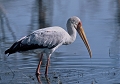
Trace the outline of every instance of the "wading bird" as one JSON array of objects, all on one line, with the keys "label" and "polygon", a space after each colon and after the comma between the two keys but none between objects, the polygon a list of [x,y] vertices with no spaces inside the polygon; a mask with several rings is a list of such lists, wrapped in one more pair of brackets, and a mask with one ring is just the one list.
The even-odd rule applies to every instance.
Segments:
[{"label": "wading bird", "polygon": [[40,73],[40,68],[42,61],[43,53],[45,53],[47,57],[47,62],[46,66],[45,75],[49,74],[48,73],[48,68],[50,60],[50,58],[52,54],[58,47],[62,45],[66,45],[70,44],[75,41],[76,37],[76,29],[78,33],[82,39],[89,53],[90,57],[92,56],[92,53],[89,45],[85,34],[83,29],[81,20],[78,17],[74,16],[70,18],[69,18],[67,22],[67,27],[68,33],[62,28],[57,26],[44,28],[43,29],[39,29],[26,36],[23,37],[19,40],[14,43],[10,48],[5,51],[5,54],[9,54],[8,55],[12,54],[16,52],[21,52],[25,51],[30,52],[40,53],[41,57],[40,58],[39,63],[36,70],[36,75],[39,75]]}]

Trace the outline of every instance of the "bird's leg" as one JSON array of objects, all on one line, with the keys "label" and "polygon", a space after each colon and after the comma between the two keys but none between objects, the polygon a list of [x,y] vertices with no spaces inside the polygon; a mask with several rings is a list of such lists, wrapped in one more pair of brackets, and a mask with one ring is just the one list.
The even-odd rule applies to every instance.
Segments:
[{"label": "bird's leg", "polygon": [[42,52],[40,58],[39,63],[36,70],[36,75],[39,75],[40,73],[39,69],[40,71],[40,67],[42,62],[43,53]]},{"label": "bird's leg", "polygon": [[46,68],[45,73],[46,76],[48,73],[48,68],[50,61],[50,55],[47,60]]}]

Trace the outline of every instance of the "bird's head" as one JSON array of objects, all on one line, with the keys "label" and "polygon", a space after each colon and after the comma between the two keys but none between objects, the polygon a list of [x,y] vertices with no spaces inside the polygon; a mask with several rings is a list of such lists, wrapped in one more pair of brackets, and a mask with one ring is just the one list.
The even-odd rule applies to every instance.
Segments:
[{"label": "bird's head", "polygon": [[88,42],[83,28],[82,26],[82,22],[81,21],[78,17],[74,16],[70,18],[70,20],[72,24],[77,31],[84,43],[89,53],[91,59],[92,56],[92,53]]}]

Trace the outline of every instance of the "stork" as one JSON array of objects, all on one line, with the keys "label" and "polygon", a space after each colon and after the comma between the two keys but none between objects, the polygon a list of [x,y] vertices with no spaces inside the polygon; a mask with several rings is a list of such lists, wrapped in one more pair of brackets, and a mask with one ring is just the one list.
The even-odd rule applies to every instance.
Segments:
[{"label": "stork", "polygon": [[69,32],[67,32],[62,28],[57,26],[49,27],[41,29],[39,29],[26,36],[23,37],[19,40],[14,43],[10,48],[5,51],[5,54],[8,54],[8,57],[11,53],[12,54],[16,52],[26,52],[39,53],[41,55],[36,71],[36,75],[42,74],[40,72],[40,68],[42,61],[43,53],[45,53],[47,57],[47,62],[46,66],[45,75],[49,74],[48,73],[48,67],[50,62],[50,58],[52,54],[58,47],[62,45],[66,45],[70,44],[74,42],[76,38],[76,29],[77,31],[84,43],[87,49],[91,59],[92,55],[92,53],[90,47],[83,29],[81,20],[78,17],[74,16],[70,18],[69,18],[66,25],[67,25],[67,31]]}]

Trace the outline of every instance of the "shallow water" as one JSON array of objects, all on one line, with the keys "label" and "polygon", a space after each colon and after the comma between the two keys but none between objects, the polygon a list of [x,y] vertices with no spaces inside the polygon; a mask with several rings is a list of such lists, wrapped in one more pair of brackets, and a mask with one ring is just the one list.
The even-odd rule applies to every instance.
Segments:
[{"label": "shallow water", "polygon": [[74,16],[78,16],[81,20],[86,34],[90,45],[92,50],[93,55],[90,60],[89,55],[81,39],[80,39],[78,35],[76,40],[73,44],[66,46],[62,46],[53,53],[50,64],[48,77],[45,77],[44,74],[46,61],[46,57],[44,57],[41,69],[41,73],[39,81],[43,84],[120,84],[120,59],[119,61],[120,53],[120,11],[120,0],[97,0],[93,1],[85,0],[64,0],[66,1],[54,0],[49,1],[47,0],[26,0],[26,2],[23,0],[0,0],[0,56],[0,84],[38,84],[38,80],[35,75],[35,71],[39,60],[39,55],[35,54],[21,53],[17,53],[13,54],[8,57],[4,55],[4,51],[11,46],[13,42],[28,34],[37,29],[46,27],[51,26],[58,26],[63,27],[66,31],[66,22],[69,17]]}]

